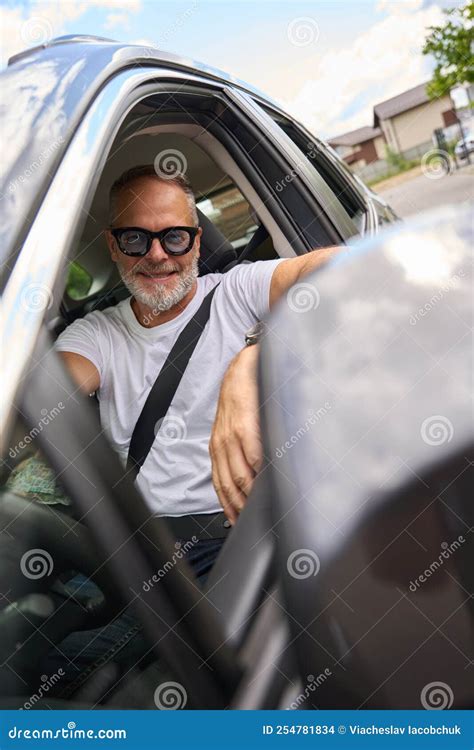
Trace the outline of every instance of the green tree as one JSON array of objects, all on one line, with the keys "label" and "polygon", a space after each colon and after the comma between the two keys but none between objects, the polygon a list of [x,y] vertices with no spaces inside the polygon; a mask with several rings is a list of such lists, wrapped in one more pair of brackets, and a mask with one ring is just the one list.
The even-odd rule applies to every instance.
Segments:
[{"label": "green tree", "polygon": [[429,27],[430,33],[426,39],[422,51],[424,55],[432,54],[436,62],[432,80],[427,87],[427,93],[432,98],[441,96],[449,92],[453,88],[460,85],[470,84],[474,82],[474,38],[473,34],[474,2],[468,2],[462,6],[443,10],[448,20],[442,25]]}]

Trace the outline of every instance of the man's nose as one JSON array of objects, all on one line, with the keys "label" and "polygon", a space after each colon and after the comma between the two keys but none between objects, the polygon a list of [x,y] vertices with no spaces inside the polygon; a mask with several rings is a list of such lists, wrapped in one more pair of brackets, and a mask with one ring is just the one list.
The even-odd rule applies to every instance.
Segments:
[{"label": "man's nose", "polygon": [[153,240],[149,251],[146,257],[154,261],[163,261],[168,259],[168,255],[163,248],[158,238],[153,238]]}]

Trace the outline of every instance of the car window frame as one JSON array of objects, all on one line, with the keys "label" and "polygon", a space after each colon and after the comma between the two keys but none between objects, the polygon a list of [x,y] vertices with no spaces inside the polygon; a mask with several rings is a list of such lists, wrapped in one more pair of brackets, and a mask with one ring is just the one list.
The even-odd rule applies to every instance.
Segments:
[{"label": "car window frame", "polygon": [[[247,133],[252,131],[264,141],[269,162],[273,157],[280,162],[280,169],[287,170],[297,166],[297,150],[290,140],[262,110],[255,110],[251,98],[224,82],[214,81],[201,76],[156,66],[148,68],[121,70],[105,85],[93,100],[68,144],[49,186],[37,209],[19,256],[8,279],[3,298],[8,326],[4,326],[5,338],[13,353],[6,375],[5,404],[10,405],[14,400],[17,388],[32,352],[46,310],[41,307],[25,310],[19,297],[25,278],[40,279],[40,285],[47,290],[47,296],[61,297],[69,246],[77,240],[81,223],[80,216],[95,191],[112,143],[125,117],[135,105],[155,92],[158,86],[165,83],[172,85],[191,84],[205,87],[206,91],[223,95],[236,106],[235,113],[242,118]],[[278,223],[297,254],[307,251],[319,243],[309,240],[288,207],[289,189],[286,195],[271,195],[271,210],[278,213]],[[330,226],[324,209],[314,202],[314,210],[327,239],[319,244],[336,244],[341,240],[341,226]],[[47,259],[38,250],[43,243],[42,228],[49,238]],[[305,198],[316,200],[316,189],[305,190]],[[3,410],[0,414],[0,425],[6,428],[8,417]],[[302,186],[298,176],[293,187],[297,192]],[[242,159],[245,155],[245,145],[241,143]],[[62,215],[62,222],[57,222],[57,215]],[[252,183],[257,186],[255,173]],[[286,147],[281,149],[282,139]]]},{"label": "car window frame", "polygon": [[335,179],[343,181],[348,192],[364,213],[362,226],[360,228],[360,236],[376,234],[380,222],[377,210],[373,203],[370,189],[353,173],[344,161],[330,145],[313,134],[299,121],[291,117],[286,113],[275,108],[265,102],[261,107],[277,122],[282,118],[289,119],[293,128],[300,134],[302,139],[313,143],[319,159],[323,161],[325,169],[335,175]]},{"label": "car window frame", "polygon": [[[245,92],[235,91],[232,95],[245,106],[250,115],[266,130],[274,142],[285,155],[296,173],[295,179],[299,179],[311,191],[318,202],[324,206],[325,211],[344,239],[347,240],[359,234],[360,230],[348,213],[336,194],[319,173],[314,165],[282,128],[270,113],[272,109],[268,106],[262,106],[256,99]],[[308,140],[316,140],[313,136],[307,135]],[[285,118],[291,119],[286,113]]]},{"label": "car window frame", "polygon": [[[291,179],[285,190],[280,193],[275,185],[275,178],[283,180],[298,167],[301,158],[297,162],[288,159],[288,149],[282,147],[281,140],[273,134],[275,129],[270,119],[262,123],[249,108],[247,100],[239,96],[241,92],[223,83],[219,91],[226,106],[204,125],[207,132],[223,145],[246,177],[245,167],[251,159],[255,168],[252,173],[253,187],[280,225],[285,227],[286,238],[296,254],[322,246],[344,242],[347,237],[342,229],[340,221],[331,221],[326,209],[315,190],[308,190],[300,179]],[[191,118],[193,123],[203,125],[197,110]],[[266,146],[264,154],[256,154],[262,143]],[[353,235],[355,229],[351,226],[346,235]],[[332,198],[326,194],[322,197],[328,200]],[[237,134],[242,127],[245,132]]]}]

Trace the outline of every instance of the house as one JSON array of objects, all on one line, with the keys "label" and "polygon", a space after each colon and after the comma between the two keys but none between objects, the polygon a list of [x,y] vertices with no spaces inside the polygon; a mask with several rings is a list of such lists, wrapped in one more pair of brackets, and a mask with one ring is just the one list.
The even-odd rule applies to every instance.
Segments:
[{"label": "house", "polygon": [[359,171],[367,165],[385,159],[387,146],[396,153],[402,153],[408,158],[413,158],[432,148],[432,138],[434,131],[457,123],[457,117],[453,107],[453,103],[449,94],[431,101],[426,92],[426,82],[375,105],[373,109],[373,126],[366,126],[330,139],[329,144],[337,151],[347,164]]},{"label": "house", "polygon": [[352,165],[356,163],[359,168],[385,157],[385,142],[381,128],[374,128],[366,126],[328,140],[329,144],[335,149],[348,165]]},{"label": "house", "polygon": [[437,129],[446,127],[458,122],[449,93],[431,101],[426,92],[426,82],[382,102],[375,105],[373,127],[381,129],[387,145],[396,153],[403,153],[427,145],[431,145],[433,132]]}]

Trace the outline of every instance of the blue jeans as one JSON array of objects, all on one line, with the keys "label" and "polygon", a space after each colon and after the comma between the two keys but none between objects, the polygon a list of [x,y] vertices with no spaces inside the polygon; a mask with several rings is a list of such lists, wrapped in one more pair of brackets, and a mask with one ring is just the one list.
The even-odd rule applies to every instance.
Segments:
[{"label": "blue jeans", "polygon": [[[64,674],[58,682],[55,694],[59,697],[67,697],[80,687],[94,671],[110,662],[119,665],[121,673],[127,671],[138,664],[150,650],[150,645],[144,638],[140,623],[127,611],[103,627],[95,630],[73,632],[49,653],[42,667],[45,674],[52,675],[62,668]],[[198,541],[186,552],[185,559],[191,565],[199,586],[203,586],[221,548],[224,539]],[[77,575],[67,583],[67,590],[72,594],[80,588],[81,595],[96,597],[100,592],[94,583],[82,575]]]}]

